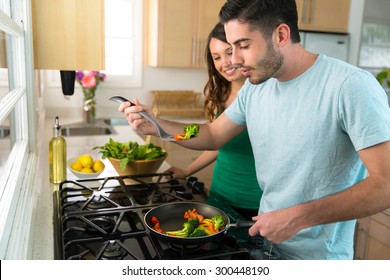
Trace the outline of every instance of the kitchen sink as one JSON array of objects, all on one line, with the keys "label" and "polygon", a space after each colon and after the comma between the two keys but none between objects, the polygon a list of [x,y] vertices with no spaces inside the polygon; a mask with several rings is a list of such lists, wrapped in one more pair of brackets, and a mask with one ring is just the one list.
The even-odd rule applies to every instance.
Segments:
[{"label": "kitchen sink", "polygon": [[8,127],[3,126],[1,127],[0,128],[0,139],[7,138],[10,134],[10,128]]},{"label": "kitchen sink", "polygon": [[116,134],[115,130],[114,129],[110,127],[105,127],[93,126],[89,127],[87,126],[85,127],[63,127],[61,130],[62,135],[67,137],[72,136],[88,136],[105,135]]},{"label": "kitchen sink", "polygon": [[102,119],[97,119],[99,120],[96,120],[92,123],[79,123],[67,125],[63,125],[61,129],[61,131],[62,135],[66,137],[77,136],[89,136],[108,135],[117,134],[117,133],[114,128]]}]

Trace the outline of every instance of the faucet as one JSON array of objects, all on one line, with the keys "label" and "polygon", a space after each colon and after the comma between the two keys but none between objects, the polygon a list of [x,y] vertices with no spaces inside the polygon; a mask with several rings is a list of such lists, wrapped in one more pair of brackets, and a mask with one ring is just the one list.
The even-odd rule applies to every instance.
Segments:
[{"label": "faucet", "polygon": [[84,104],[84,111],[88,111],[90,110],[92,106],[90,104],[95,101],[93,99],[89,99],[85,101]]},{"label": "faucet", "polygon": [[84,112],[84,122],[88,123],[89,124],[93,123],[95,119],[95,103],[94,105],[95,100],[93,99],[89,99],[84,102],[84,108],[83,106]]}]

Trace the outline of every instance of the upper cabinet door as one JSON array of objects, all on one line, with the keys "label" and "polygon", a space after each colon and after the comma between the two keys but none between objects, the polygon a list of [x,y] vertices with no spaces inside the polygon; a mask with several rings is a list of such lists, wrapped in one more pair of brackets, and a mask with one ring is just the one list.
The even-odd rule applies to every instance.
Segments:
[{"label": "upper cabinet door", "polygon": [[149,0],[147,9],[148,13],[148,40],[147,44],[148,48],[148,53],[147,58],[149,66],[160,67],[205,67],[204,55],[207,37],[211,30],[218,21],[219,10],[225,2],[225,0]]},{"label": "upper cabinet door", "polygon": [[105,67],[104,22],[104,0],[32,0],[33,20],[34,48],[34,61],[36,69],[83,70],[103,70]]},{"label": "upper cabinet door", "polygon": [[296,0],[299,22],[298,20],[298,25],[300,30],[344,33],[348,32],[348,28],[350,8],[350,0]]},{"label": "upper cabinet door", "polygon": [[179,67],[191,65],[192,54],[195,48],[195,24],[194,10],[196,7],[196,1],[192,0],[181,1],[179,0],[148,0],[148,40],[147,44],[148,48],[148,65],[153,66]]},{"label": "upper cabinet door", "polygon": [[197,56],[196,66],[206,67],[205,58],[205,52],[207,41],[208,36],[211,31],[219,21],[219,17],[218,16],[221,8],[227,0],[212,0],[214,1],[206,0],[199,0],[199,5],[197,39],[198,46],[196,58]]}]

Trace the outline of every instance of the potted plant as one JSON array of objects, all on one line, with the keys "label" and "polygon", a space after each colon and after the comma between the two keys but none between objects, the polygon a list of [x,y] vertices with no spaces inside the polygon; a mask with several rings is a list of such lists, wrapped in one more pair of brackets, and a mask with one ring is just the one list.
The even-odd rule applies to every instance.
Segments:
[{"label": "potted plant", "polygon": [[123,142],[125,143],[118,142],[110,138],[108,143],[102,146],[97,146],[92,149],[98,149],[102,155],[102,159],[108,158],[108,159],[120,176],[140,174],[148,174],[155,173],[159,168],[168,155],[161,147],[151,144],[140,145],[136,142]]},{"label": "potted plant", "polygon": [[383,85],[386,80],[386,84],[389,89],[390,87],[390,68],[384,68],[383,70],[376,75],[376,78],[381,85],[383,86]]}]

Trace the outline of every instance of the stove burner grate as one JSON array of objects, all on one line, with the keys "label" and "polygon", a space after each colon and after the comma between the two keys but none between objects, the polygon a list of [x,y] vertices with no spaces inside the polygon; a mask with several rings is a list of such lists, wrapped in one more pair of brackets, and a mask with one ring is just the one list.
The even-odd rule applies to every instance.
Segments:
[{"label": "stove burner grate", "polygon": [[118,242],[114,240],[108,240],[110,241],[106,242],[102,249],[102,253],[98,254],[102,256],[101,259],[109,260],[122,259],[123,255],[124,257],[125,252],[124,248],[121,246],[120,246]]},{"label": "stove burner grate", "polygon": [[104,233],[112,232],[115,227],[116,223],[115,219],[111,217],[101,216],[103,217],[98,217],[91,220],[91,223],[87,223],[85,227],[86,230],[92,232],[96,232],[100,231]]}]

